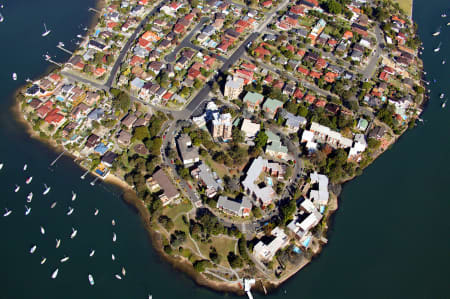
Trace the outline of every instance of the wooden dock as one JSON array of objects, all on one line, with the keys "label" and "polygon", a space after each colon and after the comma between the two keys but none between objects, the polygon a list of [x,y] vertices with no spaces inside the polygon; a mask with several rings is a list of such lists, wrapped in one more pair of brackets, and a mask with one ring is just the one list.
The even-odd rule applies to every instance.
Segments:
[{"label": "wooden dock", "polygon": [[53,59],[48,59],[47,61],[56,65],[59,67],[62,67],[62,64],[60,63],[58,63],[52,60]]}]

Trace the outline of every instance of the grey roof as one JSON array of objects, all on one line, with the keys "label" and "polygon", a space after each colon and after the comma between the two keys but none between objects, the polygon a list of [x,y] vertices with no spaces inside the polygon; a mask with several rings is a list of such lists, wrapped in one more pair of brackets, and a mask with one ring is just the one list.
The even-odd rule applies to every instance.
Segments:
[{"label": "grey roof", "polygon": [[191,140],[189,136],[186,134],[182,134],[177,140],[178,147],[181,157],[183,161],[187,161],[200,158],[199,157],[199,155],[198,148],[192,146]]},{"label": "grey roof", "polygon": [[200,178],[203,183],[209,188],[213,188],[217,191],[221,189],[221,185],[215,180],[212,173],[210,169],[207,165],[202,162],[198,167],[199,171],[200,169],[199,176]]},{"label": "grey roof", "polygon": [[243,209],[251,209],[252,205],[249,199],[245,197],[240,201],[231,200],[229,199],[225,196],[220,196],[217,203],[216,207],[219,209],[223,209],[239,216],[243,216]]},{"label": "grey roof", "polygon": [[153,174],[152,178],[157,182],[161,189],[163,189],[165,195],[170,199],[177,196],[178,195],[178,191],[176,188],[162,169],[159,169],[158,171]]},{"label": "grey roof", "polygon": [[101,108],[96,108],[89,113],[87,117],[91,120],[96,120],[101,119],[104,113],[104,110]]}]

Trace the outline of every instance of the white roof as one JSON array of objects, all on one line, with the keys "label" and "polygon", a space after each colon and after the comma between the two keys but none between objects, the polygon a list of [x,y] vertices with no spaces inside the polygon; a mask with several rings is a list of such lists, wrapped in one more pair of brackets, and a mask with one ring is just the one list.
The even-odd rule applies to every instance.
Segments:
[{"label": "white roof", "polygon": [[300,206],[306,211],[309,213],[313,212],[312,211],[316,209],[313,203],[309,199],[305,199],[301,204]]},{"label": "white roof", "polygon": [[322,217],[322,216],[318,211],[314,211],[314,212],[307,216],[299,225],[300,229],[305,232],[309,231],[312,228],[318,224]]},{"label": "white roof", "polygon": [[320,123],[312,122],[311,124],[310,131],[316,132],[322,134],[328,135],[330,131],[330,128],[319,124]]},{"label": "white roof", "polygon": [[246,177],[242,183],[243,187],[249,190],[253,194],[260,200],[262,201],[264,205],[269,204],[275,197],[275,191],[269,186],[262,188],[255,184],[255,182],[259,177],[264,168],[269,162],[261,157],[259,157],[253,161],[247,173]]},{"label": "white roof", "polygon": [[314,140],[314,133],[310,131],[306,130],[304,130],[302,134],[302,136],[301,141],[303,142],[307,141],[305,142],[310,142]]},{"label": "white roof", "polygon": [[260,129],[260,124],[251,122],[252,121],[248,119],[244,119],[243,123],[241,127],[241,130],[245,133],[248,138],[256,136],[257,133]]}]

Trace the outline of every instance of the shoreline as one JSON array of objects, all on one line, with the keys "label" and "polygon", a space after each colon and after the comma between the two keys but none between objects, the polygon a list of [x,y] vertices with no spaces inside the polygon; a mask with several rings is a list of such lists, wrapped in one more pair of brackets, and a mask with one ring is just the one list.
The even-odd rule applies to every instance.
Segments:
[{"label": "shoreline", "polygon": [[[150,238],[151,245],[161,259],[168,263],[175,269],[179,270],[193,280],[197,285],[209,288],[215,292],[228,292],[240,295],[246,295],[237,283],[227,283],[209,279],[204,275],[195,271],[191,263],[181,257],[176,257],[169,255],[164,252],[161,240],[161,234],[156,230],[152,229],[149,211],[144,202],[137,197],[135,191],[125,180],[114,174],[110,173],[106,178],[102,179],[105,183],[111,184],[118,187],[123,191],[120,195],[122,200],[128,205],[134,208],[137,214],[140,218]],[[33,128],[30,122],[25,118],[21,110],[21,102],[18,98],[18,94],[27,87],[23,86],[18,88],[14,94],[15,102],[11,107],[14,117],[24,128],[26,132],[33,138],[37,139],[53,150],[57,151],[62,151],[66,150],[66,154],[71,157],[76,161],[77,157],[61,145],[51,138],[42,138]],[[319,242],[318,250],[308,259],[302,262],[295,270],[287,276],[275,282],[266,281],[259,279],[253,289],[258,292],[263,293],[261,286],[267,287],[269,294],[279,287],[284,283],[293,277],[306,266],[319,256],[326,244]],[[339,192],[333,199],[333,209],[330,209],[326,221],[326,227],[322,234],[326,236],[334,217],[339,207]],[[376,159],[400,139],[407,130],[394,138],[387,148],[377,153],[371,162],[367,167],[374,163]],[[90,22],[84,38],[94,29],[99,18],[99,14],[95,13]],[[63,69],[63,67],[49,66],[46,70],[39,78],[58,69]],[[351,181],[359,175],[355,175],[344,180],[335,186],[342,188],[344,184]],[[101,9],[105,7],[106,0],[97,0],[96,9]],[[75,163],[83,169],[88,170],[83,166],[77,163]],[[97,176],[94,172],[89,171],[90,174]],[[411,9],[411,21],[412,19],[412,7]],[[427,103],[426,98],[423,104]]]}]

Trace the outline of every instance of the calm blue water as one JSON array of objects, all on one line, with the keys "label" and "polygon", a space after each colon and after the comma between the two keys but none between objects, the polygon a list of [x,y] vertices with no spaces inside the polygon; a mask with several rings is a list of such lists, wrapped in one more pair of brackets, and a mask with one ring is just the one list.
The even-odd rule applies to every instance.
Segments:
[{"label": "calm blue water", "polygon": [[[231,298],[236,296],[216,293],[197,286],[185,275],[175,270],[155,254],[148,237],[134,210],[121,200],[121,192],[115,187],[103,184],[92,187],[88,184],[92,179],[80,180],[81,170],[67,157],[62,158],[53,169],[48,166],[59,153],[29,137],[21,125],[12,118],[10,108],[13,102],[13,93],[27,77],[36,78],[50,66],[41,58],[48,51],[58,61],[67,60],[68,56],[55,47],[62,40],[70,50],[75,46],[71,41],[89,21],[92,15],[86,9],[95,5],[93,0],[71,1],[39,0],[17,0],[6,2],[2,13],[6,19],[0,26],[1,47],[0,88],[0,160],[6,165],[0,173],[1,190],[0,209],[7,207],[14,211],[9,218],[0,217],[0,233],[3,239],[0,251],[3,262],[0,272],[1,298],[145,298],[150,291],[157,298]],[[447,21],[438,18],[449,2],[436,0],[424,1],[415,2],[415,17],[426,47],[424,58],[429,79],[436,78],[438,83],[432,85],[432,100],[423,116],[425,124],[408,133],[361,176],[344,187],[339,211],[335,214],[328,244],[320,256],[270,297],[278,298],[449,298],[450,254],[449,224],[446,219],[450,205],[448,197],[449,186],[450,144],[446,131],[450,124],[450,111],[440,109],[439,92],[449,94],[450,28],[444,26],[440,38],[432,38],[430,34]],[[32,191],[35,195],[31,205],[31,216],[24,217],[26,195]],[[127,269],[127,276],[120,282],[112,276],[120,272],[122,265]],[[41,38],[44,21],[52,32],[47,38]],[[96,282],[95,287],[89,287],[87,273],[93,273]],[[438,44],[440,39],[443,43],[440,54],[434,54],[431,49]],[[44,182],[53,188],[47,196],[42,196]],[[78,230],[78,236],[73,240],[69,238],[72,226]],[[58,266],[60,273],[54,281],[49,277]],[[35,178],[29,186],[23,182],[30,174]],[[27,253],[33,244],[39,245],[34,255]],[[71,189],[78,193],[77,201],[71,202]],[[66,254],[71,259],[62,265],[58,261]],[[69,205],[76,209],[71,216],[65,215]],[[55,249],[55,238],[62,239],[61,248]],[[18,72],[19,80],[15,82],[10,79],[13,72]],[[91,247],[97,251],[93,259],[88,256]],[[15,184],[22,185],[18,194],[13,191]],[[446,56],[449,63],[442,67],[441,59]],[[112,242],[113,231],[117,233],[117,243]],[[39,228],[45,226],[46,234],[41,236]],[[24,163],[28,163],[28,170],[25,174],[22,169]],[[53,210],[49,208],[53,201],[59,202]],[[47,257],[47,263],[40,265],[42,256]],[[97,217],[93,215],[95,207],[101,211]],[[118,222],[115,227],[110,226],[113,218]],[[110,260],[113,252],[117,261]],[[263,298],[257,293],[254,298]]]}]

